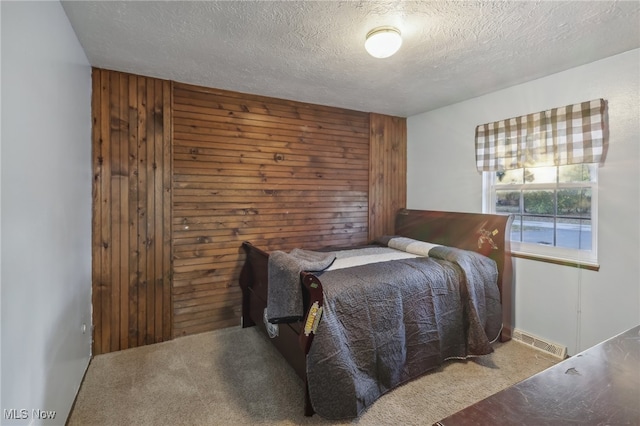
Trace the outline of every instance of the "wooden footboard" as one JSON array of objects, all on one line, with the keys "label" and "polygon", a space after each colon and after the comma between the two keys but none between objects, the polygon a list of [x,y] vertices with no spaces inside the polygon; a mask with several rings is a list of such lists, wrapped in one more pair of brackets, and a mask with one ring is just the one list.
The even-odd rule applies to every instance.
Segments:
[{"label": "wooden footboard", "polygon": [[[493,259],[498,267],[498,285],[500,290],[503,312],[503,327],[500,340],[505,341],[511,339],[513,311],[512,267],[509,243],[509,235],[512,218],[508,216],[400,209],[396,217],[395,234],[419,240],[478,252]],[[322,285],[319,278],[312,274],[303,272],[300,277],[304,289],[305,321],[279,325],[279,336],[270,339],[275,346],[305,382],[305,415],[313,415],[313,410],[309,398],[306,373],[306,355],[309,351],[314,337],[313,331],[305,333],[305,325],[311,325],[314,313],[313,304],[321,308],[323,299]],[[247,327],[256,325],[266,330],[263,317],[267,302],[268,274],[268,262],[269,254],[245,241],[242,246],[246,254],[246,260],[240,275],[240,286],[242,290],[242,326]]]},{"label": "wooden footboard", "polygon": [[[257,325],[267,331],[263,320],[264,310],[267,305],[268,263],[268,253],[254,246],[248,242],[243,242],[242,247],[246,254],[246,260],[240,275],[240,286],[242,290],[242,324],[243,328]],[[306,355],[309,351],[314,336],[313,332],[305,333],[305,322],[286,323],[278,325],[278,336],[271,338],[271,341],[305,383],[305,415],[311,417],[314,413],[309,397],[306,373]],[[316,303],[318,307],[322,307],[323,295],[321,281],[311,273],[301,272],[301,280],[303,284],[306,317],[309,317],[309,308]]]}]

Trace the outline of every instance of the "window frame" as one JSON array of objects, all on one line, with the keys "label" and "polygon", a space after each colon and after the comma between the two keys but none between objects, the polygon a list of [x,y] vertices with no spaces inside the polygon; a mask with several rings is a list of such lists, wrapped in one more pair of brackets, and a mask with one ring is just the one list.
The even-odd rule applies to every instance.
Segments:
[{"label": "window frame", "polygon": [[[555,190],[569,188],[591,188],[591,250],[574,249],[510,240],[511,252],[513,256],[594,270],[599,270],[598,255],[598,231],[598,166],[594,167],[595,174],[589,182],[583,182],[561,183],[557,182],[551,183],[535,183],[507,184],[497,188],[495,171],[482,171],[482,184],[483,188],[482,203],[483,213],[494,214],[504,214],[496,212],[496,190],[509,190],[520,191],[524,189],[551,189]],[[556,212],[553,217],[558,217]]]}]

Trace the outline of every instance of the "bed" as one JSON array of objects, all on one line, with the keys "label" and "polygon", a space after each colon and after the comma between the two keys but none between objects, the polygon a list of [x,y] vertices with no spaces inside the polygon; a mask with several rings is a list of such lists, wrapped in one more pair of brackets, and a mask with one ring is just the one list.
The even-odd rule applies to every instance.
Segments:
[{"label": "bed", "polygon": [[[396,213],[394,233],[360,247],[294,249],[287,253],[279,251],[267,252],[248,242],[241,244],[247,256],[239,278],[242,291],[242,327],[259,326],[271,336],[270,340],[305,383],[304,414],[310,416],[316,413],[325,418],[335,420],[357,417],[382,395],[442,364],[445,360],[486,354],[492,351],[491,342],[510,340],[513,314],[512,291],[512,268],[509,244],[511,216],[401,209]],[[282,275],[274,274],[276,259],[289,259],[297,253],[319,268],[293,269],[296,284],[285,291],[300,292],[300,313],[274,315],[276,289],[281,289]],[[398,259],[350,264],[349,260],[388,255]],[[417,253],[394,254],[399,246],[404,251],[407,247],[418,248]]]}]

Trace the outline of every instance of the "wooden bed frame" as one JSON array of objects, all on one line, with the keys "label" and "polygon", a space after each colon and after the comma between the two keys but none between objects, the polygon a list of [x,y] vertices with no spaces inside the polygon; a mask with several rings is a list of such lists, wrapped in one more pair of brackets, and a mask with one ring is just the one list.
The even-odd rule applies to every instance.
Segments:
[{"label": "wooden bed frame", "polygon": [[[512,270],[509,236],[512,216],[449,212],[400,209],[395,218],[395,235],[477,252],[489,257],[496,262],[498,269],[498,284],[501,294],[503,313],[503,327],[499,341],[506,341],[511,338],[513,313]],[[247,255],[239,280],[243,295],[242,310],[242,327],[248,327],[257,325],[267,331],[262,318],[267,302],[268,270],[268,253],[254,246],[249,242],[244,242],[242,246]],[[279,336],[269,339],[281,353],[305,383],[305,415],[312,416],[314,411],[310,401],[306,376],[306,355],[309,351],[314,337],[313,333],[306,335],[303,330],[306,321],[284,324],[279,324]],[[322,282],[313,273],[301,272],[301,281],[305,289],[304,298],[306,316],[310,315],[309,308],[316,300],[321,307],[323,300]],[[325,248],[304,248],[320,250]]]}]

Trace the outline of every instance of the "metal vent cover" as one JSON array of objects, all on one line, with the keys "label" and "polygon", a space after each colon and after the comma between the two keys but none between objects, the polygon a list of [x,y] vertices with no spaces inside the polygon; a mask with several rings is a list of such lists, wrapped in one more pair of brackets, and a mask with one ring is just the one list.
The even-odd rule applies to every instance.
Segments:
[{"label": "metal vent cover", "polygon": [[565,359],[567,356],[567,347],[553,342],[548,341],[536,336],[518,329],[513,329],[512,338],[517,341],[552,355],[561,359]]}]

